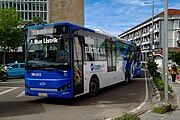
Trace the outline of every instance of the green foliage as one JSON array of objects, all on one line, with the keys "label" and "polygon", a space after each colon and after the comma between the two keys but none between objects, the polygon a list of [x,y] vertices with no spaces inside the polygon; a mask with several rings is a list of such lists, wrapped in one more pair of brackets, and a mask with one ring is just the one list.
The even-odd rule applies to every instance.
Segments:
[{"label": "green foliage", "polygon": [[28,26],[39,25],[43,25],[48,23],[46,21],[42,21],[44,20],[40,17],[36,16],[31,19],[33,20],[27,21],[22,21],[20,24],[23,26]]},{"label": "green foliage", "polygon": [[170,51],[168,54],[168,59],[171,60],[175,61],[179,66],[180,64],[180,52]]},{"label": "green foliage", "polygon": [[129,113],[125,113],[120,117],[115,118],[112,120],[140,120],[140,116],[139,118],[137,114]]},{"label": "green foliage", "polygon": [[163,91],[164,89],[164,83],[161,76],[155,76],[157,77],[153,77],[155,78],[153,79],[155,84],[157,87],[159,91]]},{"label": "green foliage", "polygon": [[44,22],[43,19],[40,17],[37,16],[33,17],[32,21],[33,19],[33,23],[38,24],[38,25],[41,24],[46,24],[45,20]]},{"label": "green foliage", "polygon": [[141,68],[145,68],[143,69],[147,68],[147,64],[148,63],[145,62],[141,63]]},{"label": "green foliage", "polygon": [[157,74],[157,71],[158,67],[156,66],[158,66],[155,61],[154,57],[150,57],[147,64],[147,67],[151,75],[153,76]]},{"label": "green foliage", "polygon": [[[160,73],[157,72],[155,76],[154,75],[153,80],[156,86],[159,91],[164,91],[164,83],[162,77],[161,78]],[[168,84],[168,89],[171,93],[173,91],[171,86],[169,85]]]},{"label": "green foliage", "polygon": [[10,8],[8,9],[0,9],[0,39],[1,51],[5,51],[14,50],[16,49],[21,45],[24,38],[24,33],[22,28],[18,28],[19,22],[20,24],[21,19],[19,15],[16,11],[15,9]]},{"label": "green foliage", "polygon": [[165,104],[167,105],[163,105],[159,107],[155,107],[153,110],[153,112],[157,113],[162,114],[169,112],[174,111],[176,110],[178,106],[177,105]]}]

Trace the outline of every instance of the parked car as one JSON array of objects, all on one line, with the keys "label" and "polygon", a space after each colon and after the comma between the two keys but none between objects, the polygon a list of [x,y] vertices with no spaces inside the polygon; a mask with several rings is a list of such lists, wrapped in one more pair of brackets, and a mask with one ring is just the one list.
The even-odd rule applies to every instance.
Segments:
[{"label": "parked car", "polygon": [[25,63],[10,63],[8,64],[7,65],[7,76],[10,77],[24,77],[25,73]]}]

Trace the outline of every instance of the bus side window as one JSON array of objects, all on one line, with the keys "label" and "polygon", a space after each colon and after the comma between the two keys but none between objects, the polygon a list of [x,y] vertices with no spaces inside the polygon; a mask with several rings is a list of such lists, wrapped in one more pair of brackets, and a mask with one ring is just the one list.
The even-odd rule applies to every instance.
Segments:
[{"label": "bus side window", "polygon": [[94,61],[95,57],[94,54],[95,56],[93,49],[94,47],[95,49],[95,45],[94,42],[95,42],[93,37],[85,37],[85,41],[84,45],[85,49],[84,47],[85,55],[85,60],[88,61]]},{"label": "bus side window", "polygon": [[115,43],[113,42],[111,42],[107,40],[106,43],[106,48],[107,46],[106,51],[107,49],[106,53],[107,51],[107,56],[108,68],[108,72],[115,71],[116,69],[116,64],[115,60],[116,62],[115,57],[116,59],[115,54]]}]

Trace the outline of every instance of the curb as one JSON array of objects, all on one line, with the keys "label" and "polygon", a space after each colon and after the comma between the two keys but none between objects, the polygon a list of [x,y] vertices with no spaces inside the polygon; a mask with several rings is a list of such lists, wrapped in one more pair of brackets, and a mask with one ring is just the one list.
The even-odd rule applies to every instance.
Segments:
[{"label": "curb", "polygon": [[152,75],[150,78],[152,86],[151,86],[154,93],[153,96],[155,96],[155,104],[156,102],[155,107],[156,107],[160,105],[161,99],[160,93],[155,84],[153,80],[153,79]]},{"label": "curb", "polygon": [[[148,81],[152,79],[151,78],[147,78],[146,74],[147,74],[146,72],[145,77],[145,82],[146,86],[145,84],[146,88],[146,95],[145,99],[139,106],[132,110],[126,113],[137,113],[138,115],[138,110],[140,110],[143,106],[147,104],[149,99],[149,89],[148,91],[149,86],[148,88],[149,84],[148,86]],[[116,117],[105,119],[107,120],[111,120],[115,118],[119,117],[121,116],[114,116]],[[140,112],[139,114],[141,114]],[[154,85],[155,85],[155,84],[154,83]],[[144,114],[144,111],[143,112]]]}]

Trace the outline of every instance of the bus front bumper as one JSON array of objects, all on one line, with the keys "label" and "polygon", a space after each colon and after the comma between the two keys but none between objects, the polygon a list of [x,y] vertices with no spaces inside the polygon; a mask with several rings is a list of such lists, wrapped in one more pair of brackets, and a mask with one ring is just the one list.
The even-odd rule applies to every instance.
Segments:
[{"label": "bus front bumper", "polygon": [[73,95],[72,90],[68,89],[63,91],[56,91],[42,90],[37,90],[25,89],[25,95],[34,96],[45,97],[60,98],[70,98],[68,99],[73,98]]}]

